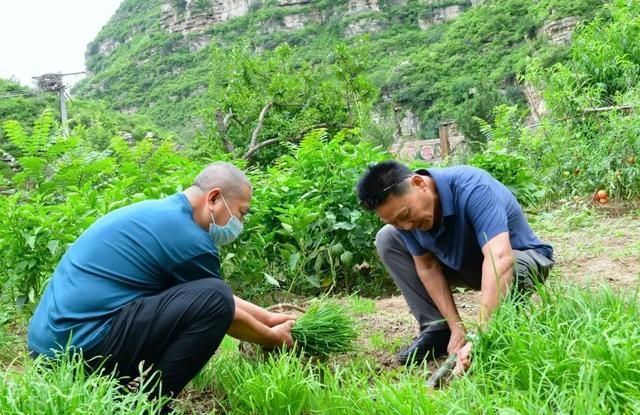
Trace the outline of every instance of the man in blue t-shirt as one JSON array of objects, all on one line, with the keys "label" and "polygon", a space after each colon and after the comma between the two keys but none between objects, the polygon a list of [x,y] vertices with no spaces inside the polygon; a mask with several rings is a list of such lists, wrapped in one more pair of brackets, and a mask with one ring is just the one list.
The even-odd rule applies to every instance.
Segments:
[{"label": "man in blue t-shirt", "polygon": [[471,344],[465,340],[466,333],[450,290],[450,285],[463,285],[481,291],[479,322],[487,322],[502,296],[514,285],[519,292],[530,292],[537,282],[544,282],[553,263],[553,248],[538,238],[531,229],[518,202],[509,190],[483,170],[467,166],[412,171],[406,166],[395,161],[385,161],[369,167],[360,179],[357,188],[358,196],[364,209],[373,211],[387,224],[376,235],[376,247],[383,263],[401,291],[411,311],[417,319],[421,333],[409,347],[399,353],[398,358],[402,363],[422,361],[428,356],[456,353],[458,359],[456,371],[460,372],[469,367]]},{"label": "man in blue t-shirt", "polygon": [[242,231],[244,217],[248,213],[252,190],[249,180],[239,169],[229,163],[214,163],[205,168],[185,191],[163,199],[144,201],[113,211],[96,221],[69,248],[56,268],[29,325],[28,346],[33,355],[55,356],[69,347],[80,352],[93,368],[102,362],[108,371],[116,369],[122,378],[136,379],[141,365],[158,372],[162,395],[175,397],[209,360],[226,334],[270,348],[294,343],[290,334],[293,316],[272,313],[233,295],[221,276],[219,246],[232,242]]}]

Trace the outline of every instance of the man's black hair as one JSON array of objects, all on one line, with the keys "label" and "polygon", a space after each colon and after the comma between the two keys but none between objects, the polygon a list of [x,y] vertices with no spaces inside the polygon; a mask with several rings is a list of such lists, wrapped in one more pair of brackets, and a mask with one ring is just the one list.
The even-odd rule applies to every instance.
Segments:
[{"label": "man's black hair", "polygon": [[400,195],[405,193],[409,187],[407,183],[403,183],[404,180],[412,175],[414,172],[405,165],[393,160],[390,160],[370,165],[360,178],[357,185],[357,193],[362,207],[368,210],[374,210],[385,202],[389,195]]}]

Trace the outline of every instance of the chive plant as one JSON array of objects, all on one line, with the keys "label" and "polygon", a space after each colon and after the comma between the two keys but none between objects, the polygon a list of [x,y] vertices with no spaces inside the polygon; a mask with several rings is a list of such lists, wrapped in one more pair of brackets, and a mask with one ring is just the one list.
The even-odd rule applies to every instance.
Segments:
[{"label": "chive plant", "polygon": [[357,331],[352,320],[346,313],[343,307],[335,303],[329,302],[316,302],[310,306],[306,313],[297,320],[291,331],[293,337],[297,344],[307,355],[316,356],[325,356],[332,353],[339,353],[349,351],[353,349],[353,342],[357,336]]}]

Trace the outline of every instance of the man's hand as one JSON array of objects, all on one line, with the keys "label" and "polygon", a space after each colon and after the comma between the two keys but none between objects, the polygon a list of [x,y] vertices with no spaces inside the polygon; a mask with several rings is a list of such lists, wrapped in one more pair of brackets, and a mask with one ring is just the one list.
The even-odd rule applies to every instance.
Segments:
[{"label": "man's hand", "polygon": [[291,314],[285,313],[277,313],[269,312],[268,325],[269,327],[273,327],[288,321],[294,321],[298,318],[297,317]]},{"label": "man's hand", "polygon": [[451,336],[448,344],[447,351],[449,354],[456,353],[465,345],[466,341],[465,337],[466,333],[464,329],[460,327],[451,330]]},{"label": "man's hand", "polygon": [[468,341],[465,345],[456,352],[456,365],[452,372],[454,376],[459,376],[463,374],[470,367],[471,361],[471,351],[473,343]]},{"label": "man's hand", "polygon": [[289,319],[271,328],[272,333],[276,344],[286,346],[284,347],[290,348],[294,346],[294,341],[291,334],[291,330],[295,322],[294,320]]}]

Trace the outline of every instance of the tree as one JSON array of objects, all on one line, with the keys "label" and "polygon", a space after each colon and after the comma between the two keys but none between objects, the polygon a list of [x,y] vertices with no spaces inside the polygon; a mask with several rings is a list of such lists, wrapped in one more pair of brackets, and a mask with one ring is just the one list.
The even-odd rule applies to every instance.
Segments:
[{"label": "tree", "polygon": [[321,62],[314,64],[296,61],[293,48],[285,44],[272,51],[266,51],[260,54],[251,50],[246,46],[229,50],[220,48],[213,51],[209,99],[211,105],[207,117],[211,124],[208,135],[229,153],[251,161],[259,160],[266,161],[271,160],[281,154],[276,145],[288,142],[297,142],[311,130],[322,128],[333,130],[348,127],[358,127],[369,114],[369,110],[376,95],[376,88],[363,74],[365,65],[355,53],[344,46],[336,47],[333,63]]}]

